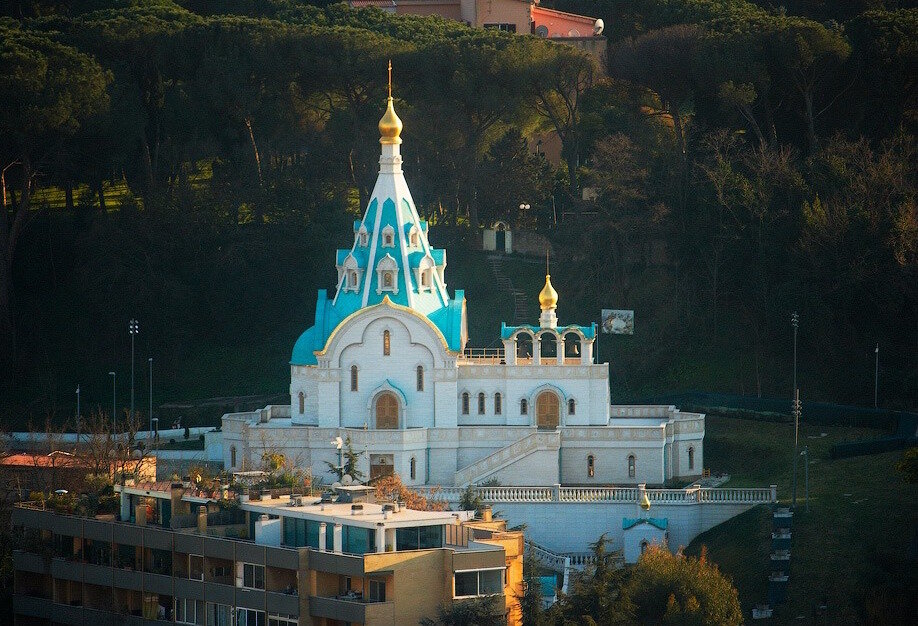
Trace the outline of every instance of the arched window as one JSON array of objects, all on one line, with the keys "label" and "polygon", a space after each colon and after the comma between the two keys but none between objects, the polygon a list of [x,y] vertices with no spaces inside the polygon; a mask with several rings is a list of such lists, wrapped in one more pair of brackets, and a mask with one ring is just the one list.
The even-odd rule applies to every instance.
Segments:
[{"label": "arched window", "polygon": [[591,478],[595,476],[595,462],[594,455],[590,454],[587,458],[587,475]]},{"label": "arched window", "polygon": [[495,393],[494,400],[494,411],[495,415],[500,415],[502,412],[502,397],[500,393]]},{"label": "arched window", "polygon": [[349,286],[355,289],[358,287],[358,275],[356,271],[350,271]]},{"label": "arched window", "polygon": [[386,288],[393,288],[393,279],[392,272],[383,272],[383,286]]},{"label": "arched window", "polygon": [[384,330],[383,335],[383,356],[390,356],[391,341],[390,343],[390,330]]},{"label": "arched window", "polygon": [[424,391],[424,370],[423,366],[418,365],[416,371],[416,385],[417,391]]},{"label": "arched window", "polygon": [[574,399],[569,399],[568,402],[568,411],[569,415],[574,415],[575,413],[576,407],[576,403]]},{"label": "arched window", "polygon": [[230,449],[230,466],[234,468],[235,468],[237,464],[236,461],[237,461],[236,446],[232,445]]},{"label": "arched window", "polygon": [[645,539],[640,542],[640,553],[643,554],[648,549],[649,545],[648,541]]},{"label": "arched window", "polygon": [[524,398],[520,400],[520,414],[523,415],[527,415],[528,413],[528,400]]},{"label": "arched window", "polygon": [[410,237],[410,245],[413,247],[417,247],[419,244],[418,234],[416,231],[412,231]]},{"label": "arched window", "polygon": [[692,470],[694,469],[694,447],[689,447],[688,452],[688,461],[689,469]]},{"label": "arched window", "polygon": [[485,395],[482,391],[478,395],[478,414],[482,416],[485,412]]},{"label": "arched window", "polygon": [[416,459],[415,457],[411,457],[410,462],[410,476],[411,480],[415,480],[416,478]]},{"label": "arched window", "polygon": [[463,392],[462,397],[462,415],[469,415],[469,406],[470,400],[468,392]]},{"label": "arched window", "polygon": [[393,245],[393,239],[392,235],[388,233],[384,235],[384,245],[388,247],[392,247]]},{"label": "arched window", "polygon": [[358,369],[356,365],[353,365],[351,368],[350,385],[351,391],[354,392],[358,391]]},{"label": "arched window", "polygon": [[636,474],[636,460],[634,455],[628,455],[628,478],[635,478]]},{"label": "arched window", "polygon": [[299,407],[299,414],[304,414],[305,410],[305,395],[301,390],[298,395]]},{"label": "arched window", "polygon": [[425,270],[421,272],[421,287],[430,287],[430,270]]}]

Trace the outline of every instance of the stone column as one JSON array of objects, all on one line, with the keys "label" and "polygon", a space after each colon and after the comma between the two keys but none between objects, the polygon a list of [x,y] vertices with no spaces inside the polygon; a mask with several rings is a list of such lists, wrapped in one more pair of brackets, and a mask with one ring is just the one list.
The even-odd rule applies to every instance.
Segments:
[{"label": "stone column", "polygon": [[504,360],[507,365],[516,365],[516,341],[513,339],[508,339],[503,341],[504,351]]},{"label": "stone column", "polygon": [[341,553],[343,550],[343,540],[342,531],[343,529],[341,524],[334,524],[333,531],[333,551],[336,553]]},{"label": "stone column", "polygon": [[382,522],[378,522],[375,532],[376,534],[376,552],[379,553],[385,552],[386,535],[386,531],[385,526]]},{"label": "stone column", "polygon": [[581,365],[590,365],[593,360],[593,346],[594,340],[582,340],[581,343]]},{"label": "stone column", "polygon": [[120,521],[125,522],[129,521],[130,515],[130,495],[123,490],[122,489],[120,496]]}]

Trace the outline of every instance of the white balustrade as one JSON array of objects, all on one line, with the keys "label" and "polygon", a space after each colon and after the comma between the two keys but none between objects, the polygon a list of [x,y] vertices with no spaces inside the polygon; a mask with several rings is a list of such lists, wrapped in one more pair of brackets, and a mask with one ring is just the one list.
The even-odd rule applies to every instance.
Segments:
[{"label": "white balustrade", "polygon": [[[563,487],[557,488],[550,486],[495,486],[493,487],[473,487],[473,491],[486,503],[537,502],[597,503],[638,503],[639,491],[636,487]],[[684,489],[646,489],[645,493],[651,503],[673,505],[720,504],[765,504],[774,502],[772,490],[768,488],[705,488],[691,487]],[[422,494],[453,503],[459,502],[464,489],[456,487],[445,487],[432,494],[432,489],[423,490]]]}]

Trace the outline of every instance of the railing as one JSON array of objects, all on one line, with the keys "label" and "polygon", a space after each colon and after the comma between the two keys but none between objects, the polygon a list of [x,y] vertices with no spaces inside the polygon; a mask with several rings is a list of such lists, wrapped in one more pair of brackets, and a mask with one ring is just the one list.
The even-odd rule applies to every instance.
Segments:
[{"label": "railing", "polygon": [[506,464],[539,449],[557,449],[560,445],[560,434],[556,431],[535,432],[476,461],[470,465],[456,471],[454,479],[455,483],[460,485],[471,483],[483,476],[495,471]]},{"label": "railing", "polygon": [[[565,487],[556,486],[518,486],[472,487],[473,492],[487,503],[546,502],[590,503],[638,503],[641,497],[641,489],[637,487]],[[715,504],[769,504],[777,501],[776,487],[756,488],[711,488],[689,487],[684,489],[659,489],[649,488],[644,490],[650,503],[674,505]],[[435,493],[438,498],[451,503],[458,503],[465,489],[456,487],[446,487]]]},{"label": "railing", "polygon": [[462,358],[466,360],[500,362],[504,360],[505,355],[504,348],[500,347],[501,348],[466,348],[463,353]]},{"label": "railing", "polygon": [[[596,562],[596,555],[592,552],[556,553],[528,539],[525,546],[527,552],[536,558],[538,562],[552,570],[565,573],[569,569],[581,570]],[[621,565],[625,562],[622,550],[606,552],[606,559],[611,561],[617,565]]]}]

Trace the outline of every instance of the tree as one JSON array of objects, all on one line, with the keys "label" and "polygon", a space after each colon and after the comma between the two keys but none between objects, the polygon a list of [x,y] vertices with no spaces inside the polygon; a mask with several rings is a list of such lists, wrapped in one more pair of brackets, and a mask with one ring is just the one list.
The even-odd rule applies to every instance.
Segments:
[{"label": "tree", "polygon": [[[0,165],[0,184],[3,204],[0,219],[0,362],[12,355],[16,347],[12,295],[12,269],[17,247],[32,215],[31,199],[37,179],[63,139],[76,132],[85,121],[106,108],[108,101],[106,90],[110,77],[93,58],[46,35],[24,30],[3,21],[0,25],[0,93],[6,94],[0,101],[0,133],[5,139]],[[18,191],[18,200],[13,194],[8,205],[7,190],[9,174],[18,169],[18,186],[14,183],[11,188]]]},{"label": "tree", "polygon": [[582,103],[583,95],[593,86],[597,69],[594,59],[586,53],[566,45],[533,46],[527,65],[528,77],[527,81],[530,106],[544,119],[549,127],[557,133],[563,144],[563,156],[567,164],[568,185],[571,195],[575,198],[579,187],[578,171],[583,149],[583,130],[581,125]]},{"label": "tree", "polygon": [[574,576],[571,582],[568,594],[561,597],[558,602],[552,609],[552,615],[560,617],[565,623],[610,624],[618,622],[622,610],[615,604],[624,572],[616,566],[606,548],[607,541],[604,534],[590,547],[593,557],[592,562],[580,573]]},{"label": "tree", "polygon": [[630,623],[643,624],[679,624],[721,626],[739,625],[743,623],[743,616],[738,597],[738,593],[729,580],[723,576],[715,565],[708,563],[704,549],[699,559],[670,553],[665,547],[649,547],[628,574],[617,603]]},{"label": "tree", "polygon": [[349,434],[345,439],[344,443],[343,458],[343,465],[339,465],[328,461],[325,462],[328,467],[330,472],[336,475],[340,482],[345,475],[349,475],[354,481],[359,481],[363,479],[364,475],[359,469],[359,461],[364,452],[355,452]]},{"label": "tree", "polygon": [[424,618],[419,622],[421,626],[491,626],[506,622],[506,609],[504,605],[502,595],[498,595],[464,600],[458,600],[439,606],[437,612],[436,619]]},{"label": "tree", "polygon": [[896,470],[904,474],[906,482],[913,484],[918,482],[918,447],[911,447],[904,452],[901,460],[896,463]]},{"label": "tree", "polygon": [[436,499],[436,496],[439,492],[439,488],[432,489],[427,497],[418,491],[406,487],[397,473],[377,479],[375,486],[375,493],[377,500],[383,501],[396,500],[404,503],[408,509],[416,510],[443,511],[448,509],[447,501]]},{"label": "tree", "polygon": [[531,552],[524,556],[523,567],[523,593],[517,598],[521,609],[522,626],[546,626],[548,622],[544,611],[541,581],[539,575],[539,564]]}]

